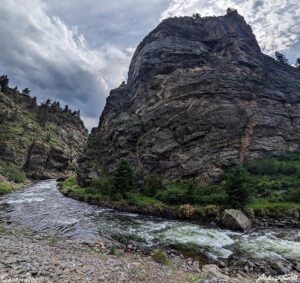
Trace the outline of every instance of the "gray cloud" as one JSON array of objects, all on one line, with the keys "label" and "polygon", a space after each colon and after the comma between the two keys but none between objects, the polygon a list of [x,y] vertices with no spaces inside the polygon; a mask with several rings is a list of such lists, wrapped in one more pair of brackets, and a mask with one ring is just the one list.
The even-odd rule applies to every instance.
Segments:
[{"label": "gray cloud", "polygon": [[128,67],[133,51],[138,43],[158,24],[160,18],[177,15],[189,15],[198,12],[202,15],[223,15],[227,6],[236,7],[252,26],[260,44],[265,52],[271,54],[276,50],[284,51],[292,61],[299,56],[300,19],[300,6],[296,0],[250,0],[246,1],[238,0],[150,0],[146,1],[136,0],[63,0],[1,0],[0,11],[0,74],[8,74],[13,83],[23,88],[28,86],[40,101],[49,98],[57,100],[70,105],[74,109],[80,109],[86,125],[90,128],[98,123],[99,116],[104,106],[106,97],[111,89],[116,87],[126,78]]},{"label": "gray cloud", "polygon": [[194,13],[199,13],[203,16],[219,15],[223,15],[228,7],[237,8],[240,14],[244,16],[247,21],[252,27],[259,43],[265,53],[273,55],[276,50],[287,53],[287,54],[293,62],[300,54],[299,48],[300,44],[300,5],[298,0],[276,0],[272,1],[266,0],[249,0],[245,1],[239,0],[222,0],[218,1],[212,0],[173,0],[167,9],[161,14],[161,19],[172,16],[187,15],[191,15]]},{"label": "gray cloud", "polygon": [[107,43],[96,49],[90,48],[82,34],[79,33],[75,27],[69,27],[58,17],[50,16],[47,12],[45,4],[40,0],[2,0],[0,11],[0,39],[1,43],[0,62],[0,73],[8,74],[14,83],[22,87],[31,87],[33,95],[37,95],[40,100],[47,98],[56,99],[68,104],[73,108],[80,108],[83,115],[88,120],[90,125],[96,125],[106,97],[110,89],[119,85],[126,75],[132,50],[120,49],[114,45]]}]

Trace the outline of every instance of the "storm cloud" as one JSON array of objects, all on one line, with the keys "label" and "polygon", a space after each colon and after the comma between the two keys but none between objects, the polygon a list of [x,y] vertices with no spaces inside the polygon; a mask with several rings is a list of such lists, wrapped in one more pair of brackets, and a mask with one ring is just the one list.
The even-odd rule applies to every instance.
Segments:
[{"label": "storm cloud", "polygon": [[10,77],[12,86],[17,85],[21,88],[29,87],[40,102],[49,97],[53,100],[58,100],[63,104],[67,104],[74,110],[79,109],[88,129],[96,125],[110,90],[120,85],[126,78],[131,57],[138,43],[163,19],[170,16],[189,15],[198,12],[203,16],[224,14],[227,7],[237,8],[251,25],[264,52],[272,55],[277,50],[285,52],[292,63],[299,55],[300,25],[300,6],[296,0],[249,0],[245,1],[237,0],[222,0],[218,1],[206,0],[126,0],[122,1],[112,0],[1,0],[0,11],[0,74],[6,74]]},{"label": "storm cloud", "polygon": [[80,108],[84,118],[86,118],[87,126],[95,125],[110,89],[119,85],[125,78],[132,50],[121,50],[117,46],[106,43],[97,49],[90,48],[83,35],[74,27],[69,27],[57,17],[48,15],[45,4],[39,0],[25,0],[18,1],[2,0],[0,11],[0,37],[1,41],[0,64],[0,73],[8,74],[14,83],[22,87],[31,87],[33,95],[37,95],[41,101],[49,97],[53,100],[59,100],[75,109]]}]

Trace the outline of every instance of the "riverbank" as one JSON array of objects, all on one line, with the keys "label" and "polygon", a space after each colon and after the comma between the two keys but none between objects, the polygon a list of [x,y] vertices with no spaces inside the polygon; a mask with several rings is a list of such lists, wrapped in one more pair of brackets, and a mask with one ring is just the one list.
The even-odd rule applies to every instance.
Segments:
[{"label": "riverbank", "polygon": [[10,193],[18,189],[20,189],[29,185],[33,182],[32,181],[28,179],[23,171],[14,165],[8,162],[6,162],[0,159],[0,196]]},{"label": "riverbank", "polygon": [[32,180],[26,179],[24,182],[20,183],[16,183],[8,180],[4,178],[1,178],[4,176],[0,175],[0,197],[6,194],[12,193],[13,192],[19,189],[25,188],[25,187],[30,185],[34,182]]},{"label": "riverbank", "polygon": [[200,268],[198,262],[178,256],[169,257],[168,265],[164,265],[157,262],[149,255],[138,254],[121,246],[117,246],[113,249],[100,242],[91,245],[61,238],[44,236],[30,231],[4,224],[0,225],[0,282],[11,282],[8,280],[15,280],[12,282],[132,282],[168,282],[172,283],[197,282],[233,282],[237,283],[244,282],[254,282],[255,277],[243,274],[229,278],[229,268],[220,269],[214,265],[206,265]]},{"label": "riverbank", "polygon": [[[218,205],[195,206],[189,205],[175,205],[171,206],[161,202],[155,201],[154,203],[150,198],[144,199],[137,199],[136,203],[124,199],[117,201],[111,200],[99,193],[91,192],[72,183],[67,180],[58,184],[59,191],[65,196],[91,204],[126,212],[163,217],[169,219],[182,219],[192,221],[211,227],[217,226],[222,228],[223,226],[221,219],[224,208]],[[251,221],[254,228],[277,227],[281,228],[286,227],[300,228],[300,204],[286,203],[270,203],[263,199],[249,205],[244,211]]]},{"label": "riverbank", "polygon": [[[45,271],[46,275],[40,275],[39,279],[49,282],[97,282],[93,276],[90,280],[83,280],[93,268],[97,277],[107,273],[106,268],[114,271],[114,267],[98,261],[113,260],[130,263],[137,257],[141,258],[141,267],[148,266],[145,270],[146,275],[138,280],[131,276],[131,271],[125,266],[123,270],[125,278],[123,282],[160,282],[165,277],[171,282],[202,282],[209,273],[214,280],[204,282],[221,282],[221,278],[228,282],[248,282],[243,278],[256,279],[263,274],[274,276],[299,272],[299,229],[265,229],[247,234],[214,228],[210,229],[200,225],[193,224],[189,221],[175,221],[129,213],[124,213],[91,205],[64,197],[57,189],[57,182],[51,180],[40,182],[26,189],[9,194],[0,198],[0,223],[3,223],[0,236],[0,274],[11,274],[16,277],[20,274],[26,276],[32,271],[33,276],[37,276],[36,270]],[[149,277],[153,266],[155,274],[161,274],[159,281],[155,278]],[[103,282],[115,282],[113,275],[108,275]],[[80,274],[70,274],[69,268],[72,269],[74,264]],[[97,258],[89,259],[88,251],[96,252]],[[180,277],[173,269],[182,271],[185,277]],[[50,278],[56,272],[64,274],[59,277]],[[67,271],[61,271],[60,261]],[[103,267],[100,272],[96,269],[98,265]],[[5,262],[12,257],[13,263]],[[173,273],[178,277],[167,277]],[[78,266],[76,259],[82,259]],[[70,258],[66,268],[66,258]],[[81,268],[81,263],[85,268]]]}]

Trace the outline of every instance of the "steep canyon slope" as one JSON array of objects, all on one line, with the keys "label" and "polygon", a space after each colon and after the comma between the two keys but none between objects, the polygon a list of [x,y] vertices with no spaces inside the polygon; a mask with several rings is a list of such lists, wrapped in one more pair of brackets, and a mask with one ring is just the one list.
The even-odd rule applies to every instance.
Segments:
[{"label": "steep canyon slope", "polygon": [[166,19],[157,26],[138,46],[130,65],[127,83],[123,83],[120,87],[111,91],[97,128],[93,128],[85,154],[81,159],[78,172],[80,185],[86,185],[96,178],[113,171],[120,159],[127,158],[139,174],[155,172],[166,178],[175,178],[195,177],[200,183],[218,178],[227,166],[245,162],[250,159],[263,157],[267,155],[296,150],[300,141],[300,72],[292,67],[278,62],[262,53],[251,28],[238,12],[234,11],[224,16],[216,17],[182,17]]},{"label": "steep canyon slope", "polygon": [[77,112],[72,112],[66,108],[63,110],[57,102],[51,103],[49,99],[47,103],[40,105],[36,104],[36,99],[25,93],[6,87],[4,92],[0,92],[0,160],[10,163],[27,172],[28,177],[43,178],[52,178],[76,169],[78,157],[85,147],[88,135],[87,131]]}]

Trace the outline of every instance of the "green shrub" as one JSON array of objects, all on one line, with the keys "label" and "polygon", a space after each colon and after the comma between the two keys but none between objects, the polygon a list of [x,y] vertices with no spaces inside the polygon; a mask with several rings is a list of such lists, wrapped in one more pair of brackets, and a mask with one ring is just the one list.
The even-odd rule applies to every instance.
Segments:
[{"label": "green shrub", "polygon": [[154,249],[151,253],[151,258],[152,256],[153,260],[163,265],[167,265],[170,264],[170,260],[165,252],[158,249]]},{"label": "green shrub", "polygon": [[0,196],[8,193],[12,192],[12,186],[10,184],[4,183],[0,183]]},{"label": "green shrub", "polygon": [[297,162],[290,161],[277,159],[273,158],[268,159],[254,160],[248,163],[246,166],[248,170],[251,174],[264,175],[274,175],[278,174],[287,175],[293,175],[297,174],[300,170],[299,163]]},{"label": "green shrub", "polygon": [[162,181],[162,179],[156,174],[149,174],[151,175],[147,175],[144,180],[144,188],[143,193],[147,196],[152,197],[156,195],[157,191],[162,190],[164,187]]},{"label": "green shrub", "polygon": [[300,188],[298,188],[300,187],[289,190],[285,196],[284,195],[284,200],[287,201],[298,203],[300,203]]},{"label": "green shrub", "polygon": [[186,203],[186,189],[182,184],[173,182],[167,185],[165,190],[158,192],[156,196],[157,199],[161,200],[161,201],[170,205],[175,204],[181,204]]},{"label": "green shrub", "polygon": [[101,178],[93,181],[91,185],[89,187],[89,191],[92,193],[99,193],[99,192],[104,195],[112,195],[114,192],[114,180],[111,178]]},{"label": "green shrub", "polygon": [[253,188],[249,187],[250,183],[249,181],[250,177],[249,172],[242,166],[238,165],[229,170],[225,177],[225,191],[227,195],[228,204],[230,204],[234,208],[242,208],[246,206],[252,200],[253,192]]},{"label": "green shrub", "polygon": [[112,244],[109,248],[109,253],[112,255],[116,255],[116,247],[113,245]]},{"label": "green shrub", "polygon": [[155,205],[162,205],[162,203],[158,200],[154,198],[146,196],[141,193],[137,192],[130,192],[126,193],[126,198],[129,204],[132,204],[140,206]]},{"label": "green shrub", "polygon": [[14,165],[8,162],[2,161],[0,161],[0,174],[1,174],[7,178],[10,181],[17,183],[22,183],[26,180],[26,176],[24,172]]},{"label": "green shrub", "polygon": [[193,197],[194,202],[200,204],[206,205],[211,204],[216,204],[220,205],[225,203],[227,199],[227,197],[224,189],[222,185],[218,185],[210,184],[211,185],[201,186],[197,187],[194,192]]},{"label": "green shrub", "polygon": [[76,176],[71,176],[69,177],[65,180],[63,182],[63,188],[66,189],[71,188],[75,186],[77,186],[77,181]]}]

